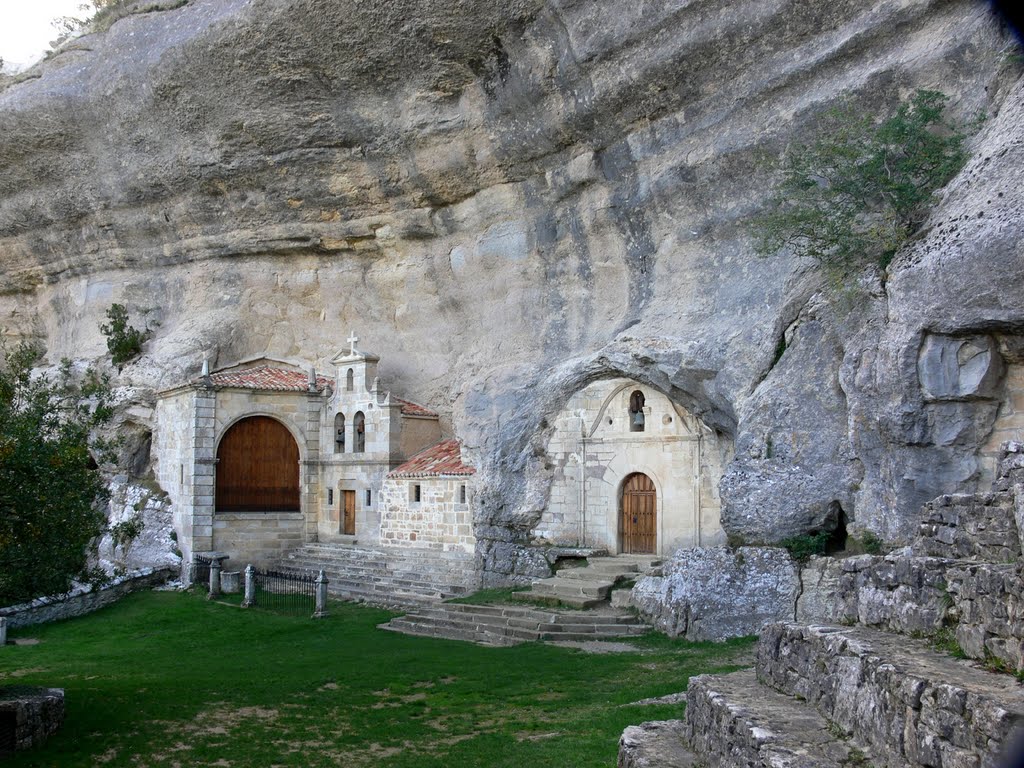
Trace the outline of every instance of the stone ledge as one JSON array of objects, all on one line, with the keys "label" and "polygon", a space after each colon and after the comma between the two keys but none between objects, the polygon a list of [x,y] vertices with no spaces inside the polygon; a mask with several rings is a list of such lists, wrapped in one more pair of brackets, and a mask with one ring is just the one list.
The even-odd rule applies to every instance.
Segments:
[{"label": "stone ledge", "polygon": [[41,597],[26,603],[0,608],[0,617],[8,618],[8,628],[17,628],[84,615],[117,601],[132,591],[151,588],[179,575],[179,568],[164,567],[160,568],[145,568],[115,579],[109,584],[98,589],[85,585],[78,586],[65,595]]},{"label": "stone ledge", "polygon": [[920,766],[969,766],[973,768],[994,768],[1016,729],[1024,725],[1024,689],[1012,676],[985,671],[966,661],[959,661],[935,652],[922,641],[862,627],[807,626],[783,623],[764,627],[757,651],[757,674],[761,682],[789,696],[801,697],[823,716],[873,749],[882,764]]}]

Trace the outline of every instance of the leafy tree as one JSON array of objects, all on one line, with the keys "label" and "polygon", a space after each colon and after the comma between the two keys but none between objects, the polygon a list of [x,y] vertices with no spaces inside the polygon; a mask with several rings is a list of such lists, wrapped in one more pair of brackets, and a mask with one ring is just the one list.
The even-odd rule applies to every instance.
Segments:
[{"label": "leafy tree", "polygon": [[967,158],[964,130],[948,121],[944,115],[947,97],[937,91],[919,90],[908,101],[901,104],[892,116],[882,121],[860,113],[848,104],[827,114],[824,132],[814,143],[789,148],[784,157],[784,175],[769,203],[769,212],[755,219],[756,249],[760,255],[771,255],[787,248],[799,256],[817,260],[832,276],[840,279],[872,262],[886,267],[896,252],[924,222],[935,193],[961,169]]},{"label": "leafy tree", "polygon": [[151,336],[151,329],[139,330],[128,323],[128,309],[123,305],[115,303],[106,312],[106,316],[109,322],[100,325],[100,329],[107,340],[107,346],[113,363],[120,371],[124,364],[136,358],[141,354],[142,346]]},{"label": "leafy tree", "polygon": [[64,361],[55,377],[33,374],[32,369],[42,351],[36,346],[22,344],[9,353],[5,348],[0,373],[0,606],[43,595],[67,592],[73,580],[95,579],[87,564],[90,546],[105,527],[106,488],[91,451],[104,451],[104,443],[90,438],[95,429],[111,419],[108,380],[89,372],[81,383],[75,382],[69,361]]}]

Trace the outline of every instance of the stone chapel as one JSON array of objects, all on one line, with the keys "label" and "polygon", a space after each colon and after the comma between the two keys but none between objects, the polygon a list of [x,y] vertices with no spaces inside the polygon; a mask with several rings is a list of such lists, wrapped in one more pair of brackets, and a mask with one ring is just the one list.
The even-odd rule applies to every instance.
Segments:
[{"label": "stone chapel", "polygon": [[463,462],[457,440],[443,440],[438,413],[380,390],[377,375],[378,356],[357,351],[353,336],[350,349],[331,360],[333,376],[323,376],[290,363],[264,358],[249,360],[202,376],[158,395],[153,447],[159,483],[171,499],[174,529],[185,564],[195,552],[216,551],[227,553],[233,565],[272,563],[308,541],[339,542],[438,550],[471,556],[475,548],[470,511],[474,469]]},{"label": "stone chapel", "polygon": [[718,484],[730,450],[705,424],[656,389],[622,377],[595,381],[573,395],[554,420],[547,452],[554,471],[548,504],[533,533],[535,541],[572,546],[606,549],[611,554],[647,554],[664,556],[679,548],[724,545]]}]

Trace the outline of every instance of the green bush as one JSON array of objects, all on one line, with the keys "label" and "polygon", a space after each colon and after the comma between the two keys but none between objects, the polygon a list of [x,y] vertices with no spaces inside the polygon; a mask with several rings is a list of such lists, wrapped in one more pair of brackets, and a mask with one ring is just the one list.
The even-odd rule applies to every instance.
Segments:
[{"label": "green bush", "polygon": [[54,378],[31,373],[42,352],[36,347],[23,344],[10,353],[4,350],[0,376],[0,605],[67,591],[73,580],[96,580],[88,564],[88,549],[106,525],[106,487],[92,452],[103,452],[105,445],[89,437],[95,428],[111,418],[106,379],[88,373],[82,383],[76,383],[66,360]]},{"label": "green bush", "polygon": [[128,309],[123,305],[115,303],[106,312],[106,316],[109,322],[100,325],[100,329],[107,341],[107,346],[112,362],[120,371],[125,364],[141,355],[143,345],[151,336],[151,329],[139,330],[128,323]]},{"label": "green bush", "polygon": [[812,556],[825,554],[829,534],[825,532],[814,533],[791,537],[780,542],[780,546],[788,550],[790,554],[797,563],[802,564],[806,563]]},{"label": "green bush", "polygon": [[840,280],[873,262],[885,268],[897,251],[925,220],[935,191],[945,185],[962,167],[968,156],[964,146],[966,132],[945,118],[946,95],[935,91],[919,90],[892,115],[881,121],[857,111],[850,103],[827,113],[820,137],[814,143],[792,147],[785,153],[783,178],[769,202],[769,211],[754,220],[755,247],[760,256],[772,255],[789,248],[795,255],[815,260],[833,277]]}]

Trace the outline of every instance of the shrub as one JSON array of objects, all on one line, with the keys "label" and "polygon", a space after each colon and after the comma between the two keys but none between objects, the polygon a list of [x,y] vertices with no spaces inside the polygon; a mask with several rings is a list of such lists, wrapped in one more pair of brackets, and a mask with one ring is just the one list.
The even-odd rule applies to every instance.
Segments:
[{"label": "shrub", "polygon": [[948,97],[936,91],[918,90],[908,101],[901,104],[890,118],[879,121],[848,104],[827,113],[821,136],[811,144],[794,146],[785,152],[783,178],[769,202],[769,211],[754,220],[755,248],[760,255],[772,255],[788,248],[797,256],[815,260],[834,278],[841,279],[873,262],[883,267],[924,221],[936,190],[945,185],[966,162],[965,132],[943,117]]},{"label": "shrub", "polygon": [[106,312],[106,316],[109,322],[100,325],[100,329],[107,341],[107,346],[112,362],[120,371],[125,364],[138,357],[142,351],[142,345],[150,338],[152,333],[150,329],[140,330],[128,324],[128,309],[123,305],[115,303]]},{"label": "shrub", "polygon": [[0,368],[0,605],[67,591],[73,580],[95,580],[87,562],[90,546],[106,525],[106,487],[92,452],[104,452],[104,444],[89,437],[93,430],[110,419],[107,380],[89,372],[82,383],[74,382],[69,361],[64,361],[54,378],[31,373],[42,350],[24,343],[12,352],[3,351],[4,364]]},{"label": "shrub", "polygon": [[813,556],[825,554],[826,547],[829,537],[828,532],[818,532],[818,533],[795,536],[781,541],[780,546],[788,550],[790,554],[797,563],[804,564]]}]

